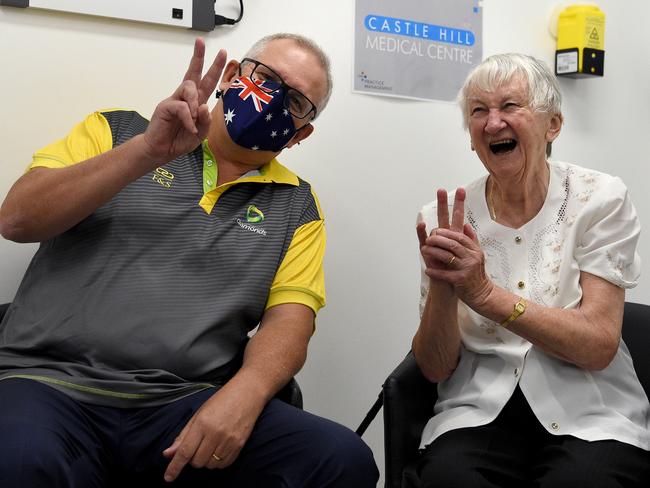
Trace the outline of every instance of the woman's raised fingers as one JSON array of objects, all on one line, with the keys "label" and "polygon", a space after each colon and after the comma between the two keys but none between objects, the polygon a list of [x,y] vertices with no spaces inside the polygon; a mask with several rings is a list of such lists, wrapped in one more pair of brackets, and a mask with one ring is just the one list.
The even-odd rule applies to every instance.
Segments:
[{"label": "woman's raised fingers", "polygon": [[449,228],[449,219],[448,200],[447,191],[444,189],[437,189],[437,206],[438,228]]},{"label": "woman's raised fingers", "polygon": [[466,193],[463,188],[458,188],[455,193],[454,203],[453,208],[452,215],[452,219],[450,229],[459,232],[463,232],[464,218],[464,204]]}]

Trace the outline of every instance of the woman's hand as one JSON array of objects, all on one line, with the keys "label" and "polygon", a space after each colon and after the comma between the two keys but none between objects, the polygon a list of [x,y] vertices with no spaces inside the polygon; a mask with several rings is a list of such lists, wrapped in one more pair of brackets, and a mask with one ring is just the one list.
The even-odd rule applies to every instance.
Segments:
[{"label": "woman's hand", "polygon": [[459,258],[435,244],[439,233],[443,232],[462,235],[464,223],[464,202],[466,194],[464,189],[459,188],[456,192],[450,223],[447,191],[443,189],[437,190],[437,208],[438,226],[427,236],[425,222],[417,224],[417,230],[421,254],[425,264],[425,272],[430,278],[429,288],[421,318],[420,325],[412,343],[413,352],[420,369],[427,379],[433,382],[439,382],[449,377],[455,369],[459,361],[461,341],[457,313],[459,297],[453,284],[444,278],[444,272]]},{"label": "woman's hand", "polygon": [[418,224],[417,230],[420,243],[421,253],[425,263],[425,273],[433,280],[447,283],[453,287],[458,297],[469,306],[474,309],[481,306],[487,298],[493,287],[485,272],[485,259],[476,235],[470,225],[464,223],[464,203],[466,195],[464,188],[458,188],[456,192],[450,224],[446,189],[438,189],[437,196],[438,225],[427,237],[424,223]]},{"label": "woman's hand", "polygon": [[[437,205],[438,227],[431,231],[430,236],[435,235],[439,229],[446,229],[462,233],[464,221],[464,202],[466,194],[464,188],[458,188],[456,192],[452,213],[452,219],[450,225],[449,216],[447,191],[444,189],[437,189]],[[446,269],[446,264],[452,259],[450,255],[445,258],[439,260],[440,254],[427,243],[426,225],[423,221],[417,224],[416,229],[420,245],[420,251],[427,269]],[[426,273],[431,277],[430,273]]]},{"label": "woman's hand", "polygon": [[424,272],[432,279],[443,281],[453,286],[458,297],[471,308],[475,310],[480,309],[487,299],[494,286],[487,276],[485,269],[485,258],[475,233],[469,224],[464,224],[462,232],[441,228],[435,230],[425,241],[428,255],[439,263],[444,263],[444,266],[428,267]]}]

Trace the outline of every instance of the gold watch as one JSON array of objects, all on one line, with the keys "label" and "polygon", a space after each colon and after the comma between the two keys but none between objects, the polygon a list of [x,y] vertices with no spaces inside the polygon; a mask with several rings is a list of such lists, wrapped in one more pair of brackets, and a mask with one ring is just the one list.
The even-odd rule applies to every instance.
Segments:
[{"label": "gold watch", "polygon": [[524,299],[520,297],[519,301],[514,305],[514,309],[511,315],[506,319],[500,323],[501,326],[505,327],[515,320],[521,315],[525,312],[526,307],[526,303]]}]

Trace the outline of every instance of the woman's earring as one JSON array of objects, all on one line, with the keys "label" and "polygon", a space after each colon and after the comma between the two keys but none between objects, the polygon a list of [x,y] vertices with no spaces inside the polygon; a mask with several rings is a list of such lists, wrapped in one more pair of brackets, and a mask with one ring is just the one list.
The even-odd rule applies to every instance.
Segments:
[{"label": "woman's earring", "polygon": [[221,90],[217,89],[215,93],[215,98],[218,99],[223,95],[223,92]]}]

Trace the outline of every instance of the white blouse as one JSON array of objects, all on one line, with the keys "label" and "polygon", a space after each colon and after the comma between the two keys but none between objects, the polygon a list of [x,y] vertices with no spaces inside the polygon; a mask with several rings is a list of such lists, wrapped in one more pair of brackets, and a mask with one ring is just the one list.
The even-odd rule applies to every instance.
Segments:
[{"label": "white blouse", "polygon": [[[570,435],[589,441],[613,439],[650,451],[650,405],[635,373],[628,349],[622,340],[611,364],[601,371],[588,371],[550,355],[519,336],[478,314],[459,301],[459,321],[462,343],[459,365],[448,379],[438,384],[438,399],[433,416],[424,428],[420,447],[424,448],[440,435],[454,429],[487,424],[494,420],[511,396],[518,384],[539,421],[551,434]],[[465,218],[477,234],[486,259],[486,272],[495,283],[528,300],[548,307],[575,308],[580,304],[582,293],[579,281],[581,270],[598,276],[622,288],[630,288],[636,285],[640,274],[640,259],[636,251],[640,225],[626,188],[619,178],[566,163],[550,162],[550,181],[546,199],[540,211],[534,218],[518,229],[507,228],[491,219],[485,197],[486,175],[466,187]],[[427,232],[438,226],[435,200],[422,208],[417,220],[427,222]],[[420,308],[422,314],[430,282],[423,269]]]}]

